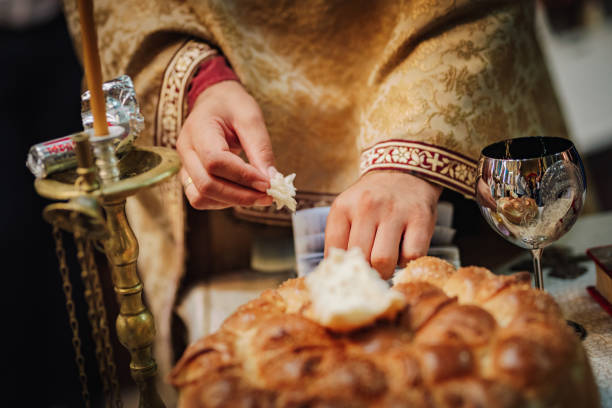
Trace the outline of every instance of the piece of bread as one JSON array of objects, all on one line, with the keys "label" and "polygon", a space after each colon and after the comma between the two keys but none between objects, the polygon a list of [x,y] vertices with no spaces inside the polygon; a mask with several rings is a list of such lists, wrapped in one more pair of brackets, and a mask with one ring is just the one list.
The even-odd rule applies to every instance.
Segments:
[{"label": "piece of bread", "polygon": [[368,264],[359,248],[353,248],[349,251],[345,251],[331,247],[329,256],[320,263],[315,270],[306,276],[305,280],[311,303],[311,307],[305,311],[304,316],[331,330],[344,332],[360,328],[383,318],[392,319],[405,304],[405,300],[401,293],[390,289],[387,283],[381,279],[377,271]]},{"label": "piece of bread", "polygon": [[[396,276],[393,292],[401,294],[403,307],[392,319],[383,312],[379,318],[347,332],[330,329],[308,317],[313,311],[313,296],[303,278],[289,280],[275,290],[266,291],[257,299],[242,306],[226,320],[218,332],[202,339],[189,347],[170,375],[170,382],[180,390],[179,407],[521,407],[599,407],[598,395],[587,357],[579,340],[563,319],[559,308],[549,294],[529,288],[529,275],[496,276],[484,268],[473,267],[461,268],[456,271],[445,262],[434,258],[421,258],[409,264],[405,270]],[[364,305],[378,301],[363,297]]]},{"label": "piece of bread", "polygon": [[273,167],[269,167],[268,171],[270,179],[270,188],[265,192],[273,198],[277,210],[279,210],[286,206],[290,212],[296,212],[297,202],[295,198],[296,193],[296,189],[293,183],[296,176],[294,172],[288,176],[284,176]]}]

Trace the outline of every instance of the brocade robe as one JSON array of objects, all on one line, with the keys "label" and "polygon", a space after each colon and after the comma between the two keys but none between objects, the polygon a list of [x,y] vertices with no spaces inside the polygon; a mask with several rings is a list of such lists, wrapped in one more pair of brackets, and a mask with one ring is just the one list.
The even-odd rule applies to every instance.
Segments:
[{"label": "brocade robe", "polygon": [[[95,14],[104,81],[126,73],[133,78],[146,126],[137,144],[174,147],[187,111],[185,100],[189,83],[200,63],[214,53],[222,53],[262,109],[280,172],[297,174],[298,208],[328,204],[364,172],[374,169],[406,170],[472,198],[478,154],[484,145],[506,138],[530,135],[565,135],[565,129],[534,33],[533,2],[480,0],[389,0],[367,1],[329,0],[248,1],[244,0],[95,0]],[[155,352],[162,376],[172,367],[170,317],[185,265],[185,204],[180,181],[176,178],[128,200],[128,215],[140,245],[139,269],[158,330]],[[287,222],[287,214],[269,209],[237,209],[238,216],[278,224]],[[65,0],[65,11],[79,54],[80,46],[76,0]]]}]

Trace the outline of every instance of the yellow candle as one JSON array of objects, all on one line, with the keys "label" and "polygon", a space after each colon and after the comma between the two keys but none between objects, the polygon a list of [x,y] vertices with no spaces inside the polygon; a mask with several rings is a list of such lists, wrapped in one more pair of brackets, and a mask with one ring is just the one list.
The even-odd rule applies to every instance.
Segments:
[{"label": "yellow candle", "polygon": [[93,15],[93,7],[92,0],[78,0],[78,7],[80,19],[81,34],[83,46],[83,60],[85,73],[88,87],[91,94],[90,104],[94,120],[94,135],[99,136],[109,135],[106,118],[105,100],[102,88],[102,83],[101,66],[99,56],[95,26]]}]

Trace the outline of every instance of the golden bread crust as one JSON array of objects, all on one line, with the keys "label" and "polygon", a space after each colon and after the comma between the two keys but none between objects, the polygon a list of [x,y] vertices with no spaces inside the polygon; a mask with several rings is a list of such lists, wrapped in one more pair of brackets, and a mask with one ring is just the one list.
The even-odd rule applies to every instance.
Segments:
[{"label": "golden bread crust", "polygon": [[259,298],[242,306],[226,320],[218,332],[202,339],[189,347],[170,375],[170,382],[180,390],[180,407],[224,407],[233,406],[278,407],[519,407],[527,405],[569,407],[599,407],[599,402],[590,367],[581,344],[566,324],[557,305],[549,294],[529,288],[529,275],[496,276],[485,268],[467,267],[456,270],[449,264],[436,258],[424,257],[411,262],[395,279],[393,288],[404,296],[406,305],[393,320],[380,319],[373,324],[348,332],[333,332],[307,318],[311,307],[308,291],[302,278],[289,280],[274,290],[265,291]]}]

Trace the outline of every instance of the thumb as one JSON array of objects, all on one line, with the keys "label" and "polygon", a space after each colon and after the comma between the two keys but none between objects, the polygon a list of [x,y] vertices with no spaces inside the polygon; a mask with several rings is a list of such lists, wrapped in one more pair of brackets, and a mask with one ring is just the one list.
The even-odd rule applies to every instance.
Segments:
[{"label": "thumb", "polygon": [[250,163],[260,171],[267,178],[269,178],[268,169],[274,166],[274,156],[269,135],[260,111],[258,111],[258,114],[250,116],[248,119],[238,119],[234,124],[234,128],[241,145]]}]

